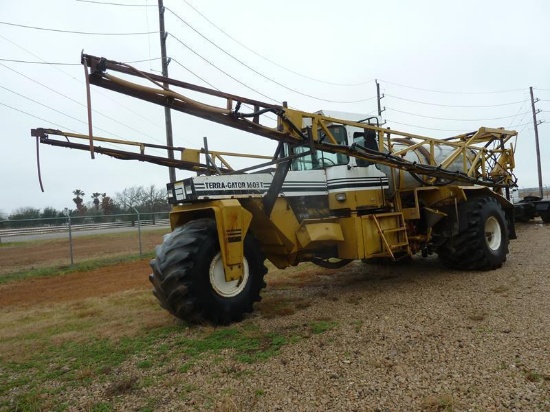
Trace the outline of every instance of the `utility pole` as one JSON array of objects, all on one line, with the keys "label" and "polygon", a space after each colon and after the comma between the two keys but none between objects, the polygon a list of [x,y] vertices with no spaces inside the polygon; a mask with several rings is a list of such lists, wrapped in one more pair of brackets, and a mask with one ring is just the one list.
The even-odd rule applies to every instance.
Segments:
[{"label": "utility pole", "polygon": [[381,103],[381,99],[384,98],[384,95],[380,93],[380,85],[377,80],[378,79],[375,79],[377,94],[378,116],[381,117],[382,113],[382,112],[386,110],[385,107],[382,110]]},{"label": "utility pole", "polygon": [[535,103],[539,101],[539,98],[535,99],[533,92],[533,87],[530,87],[530,91],[532,111],[533,117],[535,136],[536,145],[537,165],[538,174],[539,190],[540,197],[543,198],[543,190],[542,175],[541,166],[540,151],[538,131],[538,125],[543,122],[537,121],[536,115],[541,111],[535,109]]},{"label": "utility pole", "polygon": [[[162,74],[164,77],[168,77],[168,65],[170,61],[167,57],[166,48],[166,44],[167,34],[165,30],[164,17],[165,9],[163,5],[163,0],[158,0],[159,18],[159,25],[161,52],[162,70]],[[168,147],[168,155],[169,159],[174,159],[173,144],[173,137],[171,117],[171,112],[169,107],[165,107],[166,142]],[[175,167],[169,167],[169,178],[171,183],[176,182]],[[168,82],[163,84],[167,88],[169,87]]]}]

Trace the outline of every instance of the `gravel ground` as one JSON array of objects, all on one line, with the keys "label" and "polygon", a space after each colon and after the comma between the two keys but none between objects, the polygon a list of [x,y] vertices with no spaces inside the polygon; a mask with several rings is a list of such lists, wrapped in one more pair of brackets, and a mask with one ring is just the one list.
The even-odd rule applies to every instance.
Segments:
[{"label": "gravel ground", "polygon": [[[264,294],[265,298],[306,299],[308,305],[287,316],[267,318],[259,310],[242,324],[258,325],[262,330],[301,334],[302,340],[282,346],[280,353],[264,361],[246,365],[233,359],[230,352],[222,353],[222,359],[204,359],[184,372],[177,363],[155,370],[143,370],[135,367],[136,362],[127,362],[120,371],[121,376],[131,376],[140,381],[151,376],[155,383],[120,395],[116,400],[117,410],[140,410],[146,405],[157,411],[187,410],[256,411],[550,411],[550,255],[547,250],[550,226],[532,222],[518,226],[519,239],[511,242],[510,254],[504,268],[489,272],[462,272],[443,269],[435,258],[417,259],[411,264],[396,266],[367,265],[357,262],[337,271],[319,271],[302,287],[279,287],[273,278]],[[97,384],[67,395],[81,401],[78,409],[87,409],[81,402],[104,393],[106,389]],[[323,333],[303,335],[312,322],[322,322],[331,328]],[[182,334],[193,333],[188,329],[182,329]],[[146,403],[155,398],[154,406]]]}]

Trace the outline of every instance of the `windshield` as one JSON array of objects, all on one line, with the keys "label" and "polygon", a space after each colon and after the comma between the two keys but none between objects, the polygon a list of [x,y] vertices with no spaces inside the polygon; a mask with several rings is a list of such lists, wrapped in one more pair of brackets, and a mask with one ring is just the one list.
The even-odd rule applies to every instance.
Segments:
[{"label": "windshield", "polygon": [[[350,158],[346,155],[317,150],[315,154],[307,155],[293,160],[292,165],[292,170],[298,171],[303,170],[311,170],[324,168],[337,165],[343,165],[348,164]],[[334,137],[339,145],[348,145],[347,138],[347,132],[345,127],[341,125],[328,126],[329,131]],[[311,149],[305,145],[294,149],[294,154],[298,154],[306,152]],[[320,130],[319,133],[319,137],[321,142],[326,138],[326,134]]]}]

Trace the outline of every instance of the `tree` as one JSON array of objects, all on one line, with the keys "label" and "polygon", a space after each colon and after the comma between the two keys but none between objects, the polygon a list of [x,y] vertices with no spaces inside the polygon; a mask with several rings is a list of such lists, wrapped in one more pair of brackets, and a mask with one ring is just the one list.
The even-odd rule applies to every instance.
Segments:
[{"label": "tree", "polygon": [[51,207],[45,207],[40,215],[40,218],[47,219],[57,218],[60,214],[55,208]]},{"label": "tree", "polygon": [[145,192],[142,186],[134,186],[132,187],[126,188],[121,192],[117,192],[115,196],[116,201],[121,207],[124,211],[133,213],[133,207],[139,208],[143,204],[145,197]]},{"label": "tree", "polygon": [[39,219],[40,217],[40,209],[36,209],[31,207],[24,207],[16,209],[9,217],[9,220],[16,220],[35,219]]},{"label": "tree", "polygon": [[162,189],[163,188],[158,189],[155,185],[150,185],[146,191],[147,195],[146,202],[146,210],[150,212],[169,211],[171,206],[168,204],[166,190]]},{"label": "tree", "polygon": [[[39,226],[40,224],[39,217],[40,219],[40,209],[36,209],[31,207],[23,207],[15,210],[8,218],[10,222],[8,227],[20,227]],[[25,220],[31,220],[35,220],[31,222],[25,222]]]},{"label": "tree", "polygon": [[117,207],[117,206],[113,201],[111,197],[107,196],[107,194],[102,192],[101,197],[101,209],[105,215],[112,214],[116,211]]},{"label": "tree", "polygon": [[162,189],[157,189],[155,185],[152,185],[146,188],[142,186],[137,186],[126,188],[121,192],[117,192],[116,197],[117,201],[126,212],[134,212],[133,208],[137,209],[141,212],[148,212],[169,211],[170,207],[167,201],[166,191]]},{"label": "tree", "polygon": [[98,192],[94,192],[91,196],[92,197],[94,206],[96,210],[99,210],[100,203],[100,199],[99,198],[102,194]]},{"label": "tree", "polygon": [[77,197],[73,198],[73,202],[75,202],[79,214],[85,214],[87,210],[86,206],[83,203],[83,199],[80,197],[85,195],[84,191],[83,191],[79,189],[74,189],[73,194]]}]

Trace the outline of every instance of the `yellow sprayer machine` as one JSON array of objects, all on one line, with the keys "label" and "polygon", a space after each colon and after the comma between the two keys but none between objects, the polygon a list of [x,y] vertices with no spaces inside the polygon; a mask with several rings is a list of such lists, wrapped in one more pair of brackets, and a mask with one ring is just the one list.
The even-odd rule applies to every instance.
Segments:
[{"label": "yellow sprayer machine", "polygon": [[[513,207],[509,200],[509,188],[514,184],[512,140],[518,133],[500,128],[486,128],[441,140],[380,127],[377,118],[362,118],[357,115],[326,112],[309,113],[225,93],[138,70],[128,65],[84,54],[82,60],[87,69],[87,83],[102,87],[277,141],[277,150],[268,158],[256,156],[261,164],[235,171],[226,159],[239,154],[210,151],[207,146],[197,150],[110,139],[46,129],[34,129],[32,133],[44,144],[88,150],[123,159],[135,159],[197,172],[197,176],[168,184],[168,198],[173,207],[170,217],[172,231],[156,249],[156,258],[151,261],[153,292],[162,306],[176,317],[186,320],[204,319],[216,324],[240,321],[260,298],[266,272],[265,258],[279,269],[309,261],[326,268],[339,268],[355,260],[407,260],[417,253],[425,256],[436,253],[445,266],[462,270],[489,270],[501,267],[507,256],[509,240],[515,238]],[[144,152],[151,147],[168,149],[179,154],[179,158],[153,156]],[[138,151],[112,149],[100,146],[102,142],[137,146]]]}]

